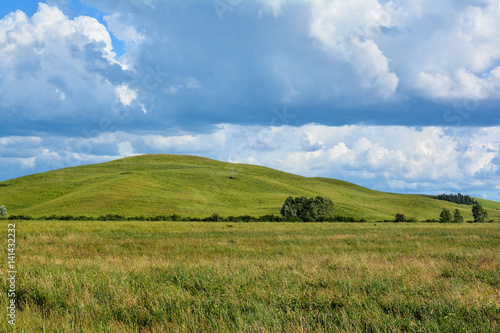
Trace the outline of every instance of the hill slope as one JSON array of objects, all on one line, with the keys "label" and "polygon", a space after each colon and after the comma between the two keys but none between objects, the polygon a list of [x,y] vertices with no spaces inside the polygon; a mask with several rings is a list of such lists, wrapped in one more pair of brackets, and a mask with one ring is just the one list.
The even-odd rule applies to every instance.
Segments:
[{"label": "hill slope", "polygon": [[[336,214],[371,220],[392,219],[397,212],[422,220],[438,217],[442,208],[459,209],[466,220],[472,220],[471,207],[437,200],[419,195],[405,195],[374,191],[344,181],[322,178],[307,178],[259,166],[239,164],[234,165],[235,179],[231,179],[231,164],[194,156],[164,155],[143,155],[126,158],[127,173],[123,174],[123,159],[106,163],[62,169],[0,182],[0,204],[4,204],[11,215],[26,214],[35,217],[67,214],[93,216],[109,214],[118,214],[127,216],[171,214],[177,213],[183,216],[205,217],[215,213],[223,215],[250,215],[279,214],[279,209],[287,196],[326,196],[334,202]],[[500,219],[500,203],[481,200],[491,218]]]}]

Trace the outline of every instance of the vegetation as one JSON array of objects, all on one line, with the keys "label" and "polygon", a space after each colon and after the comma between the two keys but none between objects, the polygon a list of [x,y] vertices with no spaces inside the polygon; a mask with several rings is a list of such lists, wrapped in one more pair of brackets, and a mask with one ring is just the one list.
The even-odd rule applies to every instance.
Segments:
[{"label": "vegetation", "polygon": [[404,214],[399,213],[395,215],[394,223],[395,222],[406,222],[406,218]]},{"label": "vegetation", "polygon": [[0,219],[6,219],[8,215],[6,207],[3,205],[1,206],[0,207]]},{"label": "vegetation", "polygon": [[478,205],[474,205],[472,209],[472,213],[474,218],[474,222],[485,222],[485,219],[487,219],[488,215],[481,205],[477,204]]},{"label": "vegetation", "polygon": [[304,222],[317,221],[323,221],[327,220],[331,217],[333,217],[334,209],[334,204],[330,199],[318,196],[314,198],[299,197],[293,198],[290,195],[285,201],[280,211],[282,216],[286,218],[298,218]]},{"label": "vegetation", "polygon": [[461,211],[457,209],[454,211],[454,215],[453,222],[456,223],[463,223],[463,218],[460,212]]},{"label": "vegetation", "polygon": [[439,222],[442,223],[451,223],[452,221],[452,216],[449,210],[445,208],[444,208],[441,213],[440,215]]},{"label": "vegetation", "polygon": [[[500,328],[499,298],[500,278],[500,224],[412,224],[251,223],[119,222],[41,222],[22,221],[16,223],[19,252],[16,290],[18,306],[16,330],[22,332],[318,332],[498,332]],[[1,283],[0,308],[7,308],[7,283]],[[1,320],[0,331],[11,331],[6,320]]]},{"label": "vegetation", "polygon": [[[443,207],[451,211],[459,209],[464,219],[472,221],[473,217],[469,207],[420,195],[404,195],[374,191],[343,181],[324,178],[306,178],[255,165],[234,164],[235,179],[231,179],[231,164],[193,156],[161,155],[144,155],[126,158],[127,173],[123,174],[123,159],[101,164],[89,165],[57,170],[0,182],[0,202],[8,207],[10,215],[40,217],[53,215],[97,218],[108,214],[134,217],[140,214],[146,219],[162,216],[178,215],[202,219],[217,214],[221,216],[251,216],[280,215],[280,210],[287,196],[308,198],[319,196],[332,200],[335,204],[335,217],[343,220],[392,221],[396,213],[403,213],[420,221],[438,217]],[[500,203],[481,199],[477,199],[487,211],[491,219],[500,220]]]},{"label": "vegetation", "polygon": [[298,217],[286,217],[279,215],[269,214],[256,217],[248,215],[232,216],[222,216],[215,213],[210,216],[205,218],[191,217],[185,217],[178,214],[150,216],[142,216],[128,217],[116,214],[109,214],[96,217],[89,216],[57,215],[45,216],[34,218],[28,215],[13,215],[9,216],[8,220],[20,220],[27,221],[31,220],[42,221],[167,221],[204,222],[368,222],[363,219],[356,219],[353,217],[338,216],[338,215],[321,218],[317,217],[317,221],[313,221],[309,219],[305,221]]},{"label": "vegetation", "polygon": [[444,194],[444,193],[437,196],[437,199],[452,202],[459,204],[468,205],[475,205],[479,203],[468,195],[463,195],[460,193],[456,194],[458,195],[450,194]]}]

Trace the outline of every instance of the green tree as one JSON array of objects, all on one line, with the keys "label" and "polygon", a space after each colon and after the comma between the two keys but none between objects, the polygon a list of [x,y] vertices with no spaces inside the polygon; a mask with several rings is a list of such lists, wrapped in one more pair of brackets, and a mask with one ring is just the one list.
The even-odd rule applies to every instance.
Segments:
[{"label": "green tree", "polygon": [[406,222],[406,218],[404,214],[397,213],[395,216],[395,218],[394,222]]},{"label": "green tree", "polygon": [[319,196],[318,196],[314,198],[312,205],[314,216],[316,220],[318,220],[324,218],[332,217],[334,212],[334,205],[332,201],[330,199]]},{"label": "green tree", "polygon": [[6,219],[8,214],[7,211],[6,207],[3,205],[1,206],[0,207],[0,219]]},{"label": "green tree", "polygon": [[439,218],[440,223],[450,223],[452,220],[452,216],[449,210],[445,208],[443,208],[442,212],[440,214],[440,220]]},{"label": "green tree", "polygon": [[285,201],[281,208],[280,212],[283,217],[297,217],[297,212],[294,199],[290,196],[285,200]]},{"label": "green tree", "polygon": [[329,217],[333,216],[334,206],[333,202],[329,199],[318,196],[314,198],[309,198],[302,196],[293,198],[290,195],[285,201],[281,208],[280,212],[283,217],[290,218],[299,217],[303,222],[314,221],[319,221]]},{"label": "green tree", "polygon": [[472,213],[474,218],[474,222],[478,223],[480,222],[484,222],[488,215],[487,214],[487,213],[480,204],[477,204],[472,207]]},{"label": "green tree", "polygon": [[455,208],[453,222],[456,223],[463,223],[463,218],[460,212],[460,210],[456,209]]}]

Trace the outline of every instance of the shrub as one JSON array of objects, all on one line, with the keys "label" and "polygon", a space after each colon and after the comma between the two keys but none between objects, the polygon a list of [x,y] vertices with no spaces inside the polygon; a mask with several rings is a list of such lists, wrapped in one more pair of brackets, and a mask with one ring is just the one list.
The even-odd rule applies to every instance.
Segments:
[{"label": "shrub", "polygon": [[30,216],[26,215],[12,215],[8,217],[8,220],[32,220],[34,219]]},{"label": "shrub", "polygon": [[208,217],[202,220],[205,220],[203,221],[218,222],[220,220],[220,216],[216,213],[214,213],[214,214],[209,217]]},{"label": "shrub", "polygon": [[399,213],[398,212],[395,216],[394,222],[406,222],[406,218],[404,214]]}]

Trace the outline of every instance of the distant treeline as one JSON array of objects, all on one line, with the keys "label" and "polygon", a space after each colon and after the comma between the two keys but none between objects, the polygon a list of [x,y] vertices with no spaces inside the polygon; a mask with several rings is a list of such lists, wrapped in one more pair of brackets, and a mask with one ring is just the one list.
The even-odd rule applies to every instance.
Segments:
[{"label": "distant treeline", "polygon": [[[54,215],[34,218],[27,215],[11,215],[7,218],[10,220],[35,220],[44,221],[48,220],[71,221],[181,221],[204,222],[306,222],[298,217],[285,217],[272,214],[259,216],[257,217],[248,215],[234,216],[221,216],[218,214],[214,214],[208,217],[203,218],[193,217],[184,217],[178,214],[168,215],[161,215],[150,217],[142,216],[128,217],[121,215],[111,214],[96,217],[65,215]],[[320,219],[314,221],[309,219],[307,222],[366,222],[366,219],[357,219],[353,217],[339,216],[332,216],[330,217],[323,217]]]},{"label": "distant treeline", "polygon": [[479,203],[468,195],[463,195],[460,193],[456,194],[458,195],[452,194],[444,194],[444,193],[437,196],[437,199],[445,201],[447,201],[459,204],[470,205],[476,205]]}]

